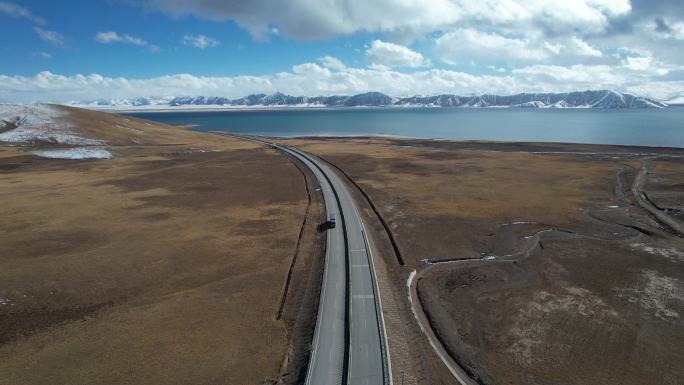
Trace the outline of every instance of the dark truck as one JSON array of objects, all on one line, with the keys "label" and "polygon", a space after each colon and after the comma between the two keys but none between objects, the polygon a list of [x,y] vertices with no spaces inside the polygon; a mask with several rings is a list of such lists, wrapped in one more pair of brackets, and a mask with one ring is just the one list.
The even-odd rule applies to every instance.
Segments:
[{"label": "dark truck", "polygon": [[319,225],[319,231],[324,231],[335,228],[336,226],[336,214],[334,213],[330,213],[327,220]]}]

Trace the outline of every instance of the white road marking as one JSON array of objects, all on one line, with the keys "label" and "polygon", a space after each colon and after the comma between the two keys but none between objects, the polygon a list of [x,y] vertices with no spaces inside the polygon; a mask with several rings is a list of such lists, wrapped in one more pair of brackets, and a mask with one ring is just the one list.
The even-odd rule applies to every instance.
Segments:
[{"label": "white road marking", "polygon": [[355,299],[373,299],[374,297],[374,295],[361,294],[357,294],[352,296],[354,300]]},{"label": "white road marking", "polygon": [[[373,282],[367,282],[367,278],[374,279],[372,253],[368,246],[359,212],[350,193],[335,171],[323,161],[315,157],[306,155],[283,147],[281,149],[299,159],[312,170],[317,179],[321,182],[319,186],[324,193],[326,208],[336,207],[331,212],[340,212],[340,216],[347,214],[345,226],[340,226],[332,231],[335,235],[329,234],[328,246],[333,239],[339,246],[342,241],[340,234],[345,228],[350,232],[347,247],[347,266],[366,269],[362,271],[354,269],[349,278],[349,294],[355,292],[364,294],[351,295],[351,300],[364,300],[360,303],[356,301],[348,310],[349,318],[356,321],[350,324],[350,334],[354,337],[354,326],[363,318],[363,329],[371,328],[375,330],[373,317],[368,325],[367,317],[355,318],[357,312],[372,314],[383,318],[381,306],[377,309],[374,302],[366,302],[367,299],[378,300]],[[350,345],[348,355],[350,363],[347,374],[350,381],[359,384],[364,383],[368,385],[382,383],[383,375],[369,375],[369,365],[373,366],[369,359],[370,347],[368,341],[360,341],[355,349]],[[322,383],[339,384],[342,376],[342,369],[333,363],[328,363],[333,371],[328,370],[323,377],[318,378]],[[339,247],[334,250],[329,249],[335,256],[335,262],[326,260],[326,271],[329,266],[339,270],[341,265],[338,257],[343,256]],[[357,352],[360,347],[364,352],[365,359],[358,362],[358,368],[362,369],[359,377],[355,377],[356,365],[351,363],[358,361],[352,358],[352,353]],[[330,350],[330,359],[337,358],[344,346],[332,346]],[[332,318],[332,322],[327,326],[332,326],[335,331],[342,321],[338,318]],[[316,346],[320,335],[320,323],[316,323]],[[315,365],[316,350],[313,346],[311,367]],[[336,281],[335,289],[336,293],[341,293],[339,281]],[[307,384],[311,384],[311,369],[307,374]],[[336,191],[339,195],[336,200],[328,193]],[[361,238],[357,239],[359,235],[354,225],[361,227]],[[330,296],[335,298],[335,305],[339,304],[337,296]],[[387,379],[391,385],[392,381],[391,373]],[[325,363],[319,363],[318,367],[325,366]],[[327,180],[326,174],[330,175],[331,180]],[[342,301],[349,300],[347,296]],[[327,270],[324,277],[328,277]],[[325,281],[323,285],[324,293],[325,287]],[[353,213],[348,212],[353,209]]]}]

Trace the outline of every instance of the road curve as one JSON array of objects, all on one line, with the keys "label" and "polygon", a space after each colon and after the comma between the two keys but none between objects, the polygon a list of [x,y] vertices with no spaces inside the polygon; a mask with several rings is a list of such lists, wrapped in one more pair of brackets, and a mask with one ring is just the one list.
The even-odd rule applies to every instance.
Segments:
[{"label": "road curve", "polygon": [[384,385],[392,383],[384,322],[381,312],[381,306],[374,269],[374,262],[369,239],[354,200],[339,174],[327,163],[311,155],[292,148],[247,137],[240,138],[264,143],[275,149],[282,151],[299,160],[311,170],[317,178],[323,194],[327,213],[337,213],[337,227],[328,230],[325,267],[318,314],[306,380],[306,385]]},{"label": "road curve", "polygon": [[[347,264],[346,260],[347,248],[345,241],[344,219],[340,217],[338,221],[340,225],[328,230],[324,272],[316,326],[306,380],[306,385],[329,384],[344,384],[347,380],[348,355],[347,340],[348,328],[346,303],[348,286],[347,281]],[[312,171],[318,180],[323,195],[327,214],[340,212],[337,197],[329,180],[323,173],[312,161],[296,152],[286,148],[271,144],[271,146],[285,152],[298,159]]]},{"label": "road curve", "polygon": [[421,330],[426,337],[434,351],[460,385],[478,385],[448,353],[432,329],[418,297],[417,288],[418,275],[424,273],[436,265],[432,265],[418,272],[414,269],[410,274],[407,280],[408,298],[415,318]]},{"label": "road curve", "polygon": [[673,230],[680,235],[684,235],[684,225],[677,220],[661,210],[658,209],[643,192],[643,188],[646,183],[649,173],[652,167],[650,160],[645,160],[641,162],[641,166],[635,178],[631,189],[636,202],[643,208],[645,209],[659,221],[668,226]]}]

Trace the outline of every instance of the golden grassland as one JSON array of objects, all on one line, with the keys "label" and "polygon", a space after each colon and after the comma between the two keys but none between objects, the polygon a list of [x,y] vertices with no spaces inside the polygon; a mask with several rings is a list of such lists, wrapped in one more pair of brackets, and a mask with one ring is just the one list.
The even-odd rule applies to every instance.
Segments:
[{"label": "golden grassland", "polygon": [[84,137],[107,140],[116,159],[90,160],[41,159],[27,152],[37,147],[0,146],[0,299],[0,384],[92,384],[96,383],[157,384],[256,384],[277,376],[289,342],[285,323],[275,320],[282,288],[293,255],[307,201],[303,176],[285,157],[251,143],[98,112],[71,110],[68,118]]}]

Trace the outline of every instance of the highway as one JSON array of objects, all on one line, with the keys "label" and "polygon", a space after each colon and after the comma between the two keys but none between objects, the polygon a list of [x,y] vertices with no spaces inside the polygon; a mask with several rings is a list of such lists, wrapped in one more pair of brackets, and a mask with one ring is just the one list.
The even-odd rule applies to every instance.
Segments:
[{"label": "highway", "polygon": [[386,342],[384,322],[380,310],[381,302],[377,293],[377,282],[374,273],[373,257],[367,234],[353,198],[339,175],[325,162],[313,156],[292,148],[249,138],[241,138],[261,142],[295,157],[310,169],[316,177],[322,190],[327,214],[335,213],[337,217],[337,227],[328,230],[325,267],[317,320],[312,345],[312,350],[306,377],[306,385],[380,385],[391,384],[389,355]]}]

